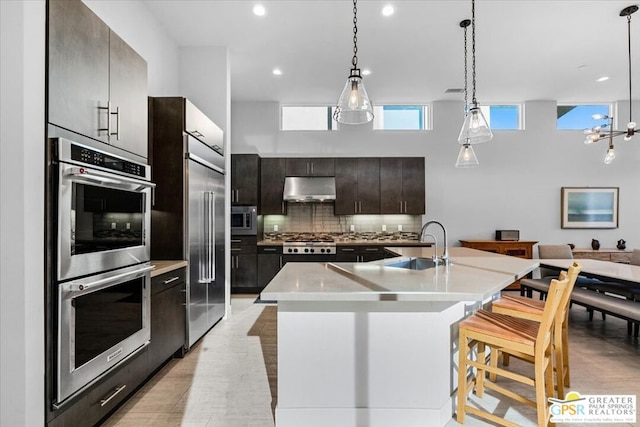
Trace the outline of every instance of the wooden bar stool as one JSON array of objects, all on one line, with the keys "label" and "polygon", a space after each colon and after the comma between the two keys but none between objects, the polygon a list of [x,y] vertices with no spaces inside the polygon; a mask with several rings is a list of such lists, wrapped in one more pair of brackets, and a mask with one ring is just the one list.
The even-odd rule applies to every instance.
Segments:
[{"label": "wooden bar stool", "polygon": [[[512,427],[518,425],[486,411],[467,405],[468,392],[475,387],[476,395],[481,398],[486,387],[537,409],[537,422],[539,426],[546,426],[551,418],[546,398],[553,396],[553,368],[552,331],[557,312],[569,287],[569,277],[563,280],[552,280],[550,286],[541,321],[537,322],[483,310],[480,310],[459,324],[459,347],[457,414],[457,421],[463,424],[467,412],[489,420],[497,424]],[[531,358],[534,362],[534,374],[533,378],[487,364],[485,352],[486,346],[523,358]],[[485,381],[486,372],[493,373],[535,387],[535,401],[490,381]],[[473,367],[477,370],[476,375],[467,380],[468,373],[473,373]],[[473,351],[477,347],[477,360],[473,359]]]},{"label": "wooden bar stool", "polygon": [[[556,382],[556,391],[559,398],[564,398],[564,388],[570,385],[568,328],[568,317],[572,291],[582,267],[579,261],[574,261],[568,272],[562,271],[559,276],[559,280],[569,278],[569,288],[564,296],[557,314],[554,326],[554,335],[553,342],[555,358]],[[499,299],[492,302],[492,312],[508,315],[537,322],[541,322],[546,302],[524,297],[508,295],[504,295]],[[491,364],[497,367],[498,357],[497,350],[492,349]],[[509,366],[509,353],[504,352],[503,357],[503,366]],[[495,374],[491,374],[490,379],[495,382]],[[532,359],[525,359],[533,363]]]}]

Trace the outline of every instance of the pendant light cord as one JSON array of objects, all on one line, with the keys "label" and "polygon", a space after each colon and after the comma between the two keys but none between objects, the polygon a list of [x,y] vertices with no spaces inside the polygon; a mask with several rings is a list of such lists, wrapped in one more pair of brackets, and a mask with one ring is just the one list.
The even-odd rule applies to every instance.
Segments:
[{"label": "pendant light cord", "polygon": [[472,104],[477,108],[476,91],[476,56],[475,33],[475,0],[472,0],[472,15],[471,19],[472,35]]},{"label": "pendant light cord", "polygon": [[464,84],[464,108],[465,116],[467,115],[469,110],[468,99],[468,86],[467,82],[468,78],[467,79],[468,73],[468,67],[467,62],[468,64],[467,56],[468,58],[467,39],[467,26],[464,26]]},{"label": "pendant light cord", "polygon": [[353,23],[354,27],[353,28],[353,41],[354,45],[353,50],[354,56],[353,54],[352,63],[353,68],[355,71],[358,67],[357,66],[358,61],[357,54],[358,50],[357,45],[357,30],[358,32],[357,25],[357,0],[353,0],[353,14],[354,12]]},{"label": "pendant light cord", "polygon": [[632,73],[631,50],[631,14],[627,15],[628,27],[628,55],[629,89],[629,122],[632,122]]}]

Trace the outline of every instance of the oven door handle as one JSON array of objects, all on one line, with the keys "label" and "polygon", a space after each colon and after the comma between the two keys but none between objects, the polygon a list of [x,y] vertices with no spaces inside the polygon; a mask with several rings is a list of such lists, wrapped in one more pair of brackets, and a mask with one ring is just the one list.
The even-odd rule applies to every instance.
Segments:
[{"label": "oven door handle", "polygon": [[65,172],[65,177],[69,177],[75,181],[108,184],[123,186],[138,186],[133,191],[140,191],[147,188],[155,188],[156,184],[151,182],[124,177],[108,173],[87,169],[80,167],[70,167]]},{"label": "oven door handle", "polygon": [[88,283],[78,281],[76,282],[72,282],[68,285],[68,289],[72,292],[82,292],[99,288],[126,277],[138,275],[154,269],[155,267],[151,265],[142,268],[131,271],[110,276]]}]

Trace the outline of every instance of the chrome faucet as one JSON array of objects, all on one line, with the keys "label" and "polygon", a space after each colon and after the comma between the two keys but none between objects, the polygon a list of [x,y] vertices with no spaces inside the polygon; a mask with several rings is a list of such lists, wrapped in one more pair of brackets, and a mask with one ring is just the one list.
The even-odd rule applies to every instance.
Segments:
[{"label": "chrome faucet", "polygon": [[[446,229],[440,222],[432,220],[425,223],[422,228],[420,236],[420,242],[423,242],[423,238],[427,236],[431,236],[435,242],[435,246],[433,260],[436,265],[440,262],[447,266],[450,262],[448,250],[447,238],[447,234]],[[438,257],[437,250],[437,241],[433,234],[426,234],[425,232],[429,225],[436,224],[442,228],[443,232],[443,236],[444,242],[443,244],[444,248],[443,252],[442,257]]]}]

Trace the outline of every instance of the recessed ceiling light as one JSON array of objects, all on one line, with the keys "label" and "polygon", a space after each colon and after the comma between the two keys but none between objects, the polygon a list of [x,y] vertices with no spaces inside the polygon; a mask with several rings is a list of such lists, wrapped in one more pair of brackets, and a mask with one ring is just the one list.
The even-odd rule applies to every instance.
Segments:
[{"label": "recessed ceiling light", "polygon": [[362,71],[362,75],[366,76],[371,74],[371,70],[369,69],[363,69]]},{"label": "recessed ceiling light", "polygon": [[610,79],[609,78],[608,76],[603,76],[595,80],[598,82],[603,82]]},{"label": "recessed ceiling light", "polygon": [[260,4],[256,4],[253,9],[253,13],[257,16],[263,16],[266,14],[266,10],[264,6]]},{"label": "recessed ceiling light", "polygon": [[275,68],[272,70],[272,74],[276,76],[281,76],[283,74],[281,69],[277,68]]},{"label": "recessed ceiling light", "polygon": [[393,6],[391,5],[385,5],[382,10],[382,14],[385,16],[390,16],[394,14],[395,10]]}]

